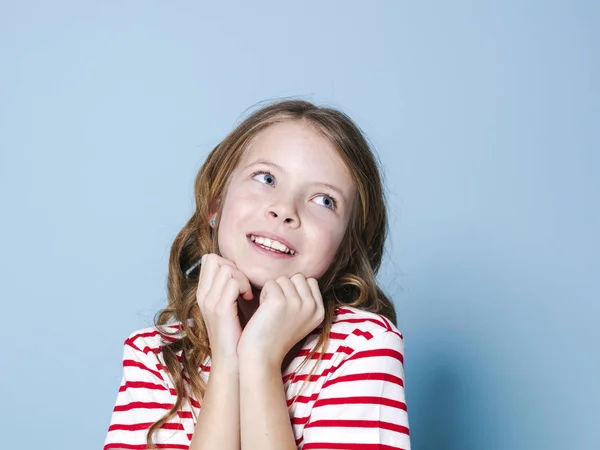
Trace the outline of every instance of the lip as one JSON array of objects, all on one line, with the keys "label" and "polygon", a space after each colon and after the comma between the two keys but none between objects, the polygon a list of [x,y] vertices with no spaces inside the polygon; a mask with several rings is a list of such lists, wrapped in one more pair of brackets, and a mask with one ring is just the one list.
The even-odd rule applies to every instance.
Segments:
[{"label": "lip", "polygon": [[247,241],[252,248],[259,253],[272,258],[279,259],[292,259],[297,255],[292,255],[284,253],[277,252],[270,250],[264,248],[254,242],[247,236]]},{"label": "lip", "polygon": [[251,234],[252,235],[267,238],[274,240],[276,240],[283,244],[290,249],[294,251],[295,255],[294,256],[298,254],[298,253],[295,247],[288,241],[284,238],[275,234],[267,232],[257,231],[255,232],[251,232],[246,235],[249,240]]}]

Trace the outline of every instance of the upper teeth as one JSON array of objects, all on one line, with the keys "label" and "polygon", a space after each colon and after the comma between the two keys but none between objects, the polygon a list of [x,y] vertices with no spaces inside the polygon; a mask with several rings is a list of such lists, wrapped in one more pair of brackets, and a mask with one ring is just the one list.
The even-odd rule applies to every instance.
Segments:
[{"label": "upper teeth", "polygon": [[278,241],[258,236],[250,235],[250,239],[254,242],[263,245],[263,246],[275,249],[285,253],[289,253],[293,255],[295,254],[295,251],[290,249],[286,246]]}]

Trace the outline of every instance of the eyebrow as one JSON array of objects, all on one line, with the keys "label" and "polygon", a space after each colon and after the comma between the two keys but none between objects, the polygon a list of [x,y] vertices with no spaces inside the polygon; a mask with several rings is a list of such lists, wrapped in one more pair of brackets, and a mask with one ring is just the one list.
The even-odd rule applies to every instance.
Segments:
[{"label": "eyebrow", "polygon": [[[257,160],[247,165],[244,170],[254,165],[261,164],[265,165],[270,166],[282,172],[286,171],[280,166],[272,162],[265,160]],[[335,186],[331,184],[322,182],[314,182],[313,184],[324,186],[336,192],[340,196],[342,200],[345,200],[345,197],[341,190]]]}]

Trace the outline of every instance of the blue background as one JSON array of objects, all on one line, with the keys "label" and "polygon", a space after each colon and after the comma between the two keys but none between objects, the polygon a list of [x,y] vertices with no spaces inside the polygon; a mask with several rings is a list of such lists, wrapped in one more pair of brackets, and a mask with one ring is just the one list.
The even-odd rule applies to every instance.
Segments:
[{"label": "blue background", "polygon": [[597,427],[600,420],[599,281],[600,180],[599,3],[578,1],[299,2],[261,1],[212,4],[198,1],[0,1],[0,293],[3,316],[0,424],[3,448],[101,449],[120,380],[122,343],[130,332],[151,324],[153,314],[165,304],[167,266],[170,243],[193,211],[192,182],[207,153],[232,129],[245,109],[261,100],[297,96],[345,110],[366,132],[384,163],[389,198],[391,237],[379,280],[395,301],[406,342],[406,385],[414,449],[476,450],[525,449],[598,449]]}]

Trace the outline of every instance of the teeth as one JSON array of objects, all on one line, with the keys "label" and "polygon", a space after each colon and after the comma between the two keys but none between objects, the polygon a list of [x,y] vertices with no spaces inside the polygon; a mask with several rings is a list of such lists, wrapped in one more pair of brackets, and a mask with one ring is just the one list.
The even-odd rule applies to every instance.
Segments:
[{"label": "teeth", "polygon": [[255,242],[263,246],[277,250],[281,252],[286,253],[293,255],[296,253],[287,247],[283,244],[275,240],[272,240],[268,238],[259,237],[259,236],[250,235],[250,239]]}]

